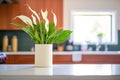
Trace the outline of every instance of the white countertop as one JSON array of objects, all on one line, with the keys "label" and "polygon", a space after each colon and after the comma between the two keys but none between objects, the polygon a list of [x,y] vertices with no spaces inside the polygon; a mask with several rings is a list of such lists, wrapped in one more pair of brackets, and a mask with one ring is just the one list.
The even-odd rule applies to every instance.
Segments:
[{"label": "white countertop", "polygon": [[[37,68],[33,65],[31,64],[27,65],[23,64],[25,65],[15,65],[1,64],[0,67],[0,80],[13,80],[17,78],[17,80],[23,80],[23,79],[28,80],[30,80],[28,79],[33,80],[33,78],[44,80],[43,78],[45,78],[45,80],[89,80],[87,79],[92,80],[120,80],[120,64],[58,64],[60,65],[56,64],[52,66],[54,67],[48,68]],[[56,79],[57,78],[59,79]]]},{"label": "white countertop", "polygon": [[19,64],[15,65],[16,64],[1,64],[0,67],[0,75],[73,75],[71,76],[76,75],[81,75],[79,76],[84,75],[120,75],[120,65],[116,64],[117,65],[113,64],[54,64],[53,67],[47,68],[40,68],[36,67],[32,64],[21,64],[23,65]]}]

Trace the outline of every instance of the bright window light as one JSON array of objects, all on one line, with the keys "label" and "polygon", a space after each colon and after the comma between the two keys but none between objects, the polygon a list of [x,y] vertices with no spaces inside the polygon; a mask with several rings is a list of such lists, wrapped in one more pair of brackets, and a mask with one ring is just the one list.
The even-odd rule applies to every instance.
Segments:
[{"label": "bright window light", "polygon": [[[95,44],[99,42],[101,42],[101,44],[107,43],[108,44],[116,44],[117,42],[117,31],[115,19],[115,12],[84,12],[76,11],[72,11],[72,17],[71,15],[72,19],[71,17],[72,21],[71,19],[73,34],[72,38],[73,40],[74,45],[75,44],[78,44],[85,43],[85,42],[89,44]],[[100,39],[101,36],[101,41]]]}]

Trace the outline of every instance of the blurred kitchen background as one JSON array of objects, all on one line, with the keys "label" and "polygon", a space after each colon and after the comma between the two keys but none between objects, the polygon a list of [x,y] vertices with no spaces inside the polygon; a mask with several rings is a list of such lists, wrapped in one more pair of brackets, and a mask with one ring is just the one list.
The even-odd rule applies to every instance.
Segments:
[{"label": "blurred kitchen background", "polygon": [[[3,37],[6,36],[8,37],[8,43],[9,41],[8,45],[11,46],[12,46],[11,41],[13,36],[17,36],[18,44],[18,51],[34,51],[32,50],[34,47],[34,43],[30,38],[24,31],[20,30],[0,30],[0,51],[2,51],[2,49]],[[82,45],[78,44],[79,45],[73,44],[72,40],[71,42],[69,42],[69,38],[67,41],[61,44],[53,44],[53,50],[56,51],[81,51],[81,46]],[[114,45],[106,45],[108,46],[108,50],[111,51],[119,51],[120,49],[120,45],[119,47],[120,43],[120,31],[118,31],[118,44],[116,45],[112,44]],[[96,45],[94,44],[89,45],[91,44],[87,45],[89,49],[90,48],[92,48],[95,52],[96,48]],[[103,43],[100,49],[100,51],[104,51],[104,49],[105,45]],[[57,48],[61,47],[63,49],[60,50]],[[70,49],[66,47],[71,46]]]},{"label": "blurred kitchen background", "polygon": [[[30,39],[28,35],[19,28],[14,26],[10,24],[13,20],[14,17],[18,15],[22,14],[26,15],[31,16],[26,6],[24,5],[28,4],[35,10],[38,12],[41,9],[48,9],[48,11],[54,10],[54,11],[56,14],[58,19],[58,23],[57,28],[61,27],[65,29],[71,29],[73,30],[72,26],[74,26],[72,22],[72,18],[71,15],[72,11],[77,11],[75,12],[84,11],[112,11],[116,13],[117,13],[117,20],[116,18],[117,24],[115,25],[116,29],[116,39],[117,44],[107,44],[107,50],[110,51],[119,51],[120,49],[120,38],[119,21],[119,14],[120,10],[119,7],[120,1],[118,0],[89,0],[68,0],[70,1],[64,0],[54,0],[50,1],[44,0],[39,0],[36,2],[33,0],[30,1],[26,0],[0,0],[0,51],[2,51],[3,44],[3,40],[4,36],[7,36],[8,38],[9,43],[8,44],[10,48],[12,46],[11,41],[13,36],[16,36],[18,41],[17,43],[18,49],[17,51],[34,51],[34,42]],[[81,49],[82,44],[72,44],[75,43],[71,39],[61,44],[53,44],[53,50],[56,51],[81,51],[82,47]],[[87,49],[95,51],[96,49],[96,44],[87,44]],[[106,44],[101,44],[100,51],[104,51],[105,49]],[[51,16],[48,17],[51,19]],[[110,37],[113,38],[114,36]],[[79,40],[81,38],[80,36]],[[81,28],[80,30],[82,30]]]},{"label": "blurred kitchen background", "polygon": [[[34,48],[34,43],[26,33],[20,28],[10,24],[12,22],[22,22],[19,20],[14,20],[15,17],[19,15],[26,15],[31,18],[31,13],[26,5],[27,4],[29,4],[33,10],[34,9],[36,12],[40,12],[41,8],[44,12],[47,8],[48,12],[48,19],[53,22],[53,17],[51,13],[51,9],[56,14],[57,18],[57,24],[56,28],[59,29],[57,28],[69,29],[73,31],[72,35],[71,36],[68,40],[63,43],[59,44],[53,44],[53,64],[74,64],[78,63],[78,64],[82,63],[97,64],[101,63],[108,64],[108,63],[113,64],[120,64],[120,12],[120,0],[0,0],[0,51],[7,55],[6,61],[5,61],[1,63],[12,64],[33,64],[34,62],[34,53],[35,55]],[[4,56],[2,53],[0,55]]]}]

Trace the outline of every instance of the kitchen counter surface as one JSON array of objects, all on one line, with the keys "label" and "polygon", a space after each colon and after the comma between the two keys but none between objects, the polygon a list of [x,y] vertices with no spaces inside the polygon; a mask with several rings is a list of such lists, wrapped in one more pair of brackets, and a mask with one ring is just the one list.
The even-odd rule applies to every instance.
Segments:
[{"label": "kitchen counter surface", "polygon": [[[81,52],[83,51],[66,51],[60,52],[54,51],[53,54],[56,55],[68,55],[77,54],[90,55],[120,55],[120,51],[87,51]],[[36,52],[24,51],[22,52],[4,52],[8,55],[34,55],[35,53]]]},{"label": "kitchen counter surface", "polygon": [[33,80],[35,78],[37,80],[41,80],[39,79],[44,80],[120,80],[120,64],[66,64],[68,65],[64,64],[54,64],[53,67],[49,68],[38,68],[31,64],[25,65],[26,64],[22,65],[24,64],[18,65],[13,65],[1,64],[0,67],[0,80],[25,80],[23,79],[28,80]]}]

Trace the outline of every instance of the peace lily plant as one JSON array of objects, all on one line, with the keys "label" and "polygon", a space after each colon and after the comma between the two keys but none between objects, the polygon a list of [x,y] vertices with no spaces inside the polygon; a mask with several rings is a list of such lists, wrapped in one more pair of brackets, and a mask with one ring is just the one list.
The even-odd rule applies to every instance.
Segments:
[{"label": "peace lily plant", "polygon": [[35,11],[29,6],[28,5],[28,9],[32,12],[31,18],[27,16],[23,15],[16,16],[15,19],[17,18],[24,22],[23,24],[21,23],[16,22],[12,22],[12,24],[18,26],[22,28],[22,30],[26,32],[31,38],[35,43],[36,44],[51,44],[55,43],[58,44],[63,42],[68,39],[70,35],[70,34],[73,32],[69,30],[57,29],[56,30],[57,20],[55,13],[52,11],[51,12],[53,15],[53,22],[49,22],[48,17],[47,19],[48,13],[47,9],[46,11],[42,11],[41,9],[41,12],[42,18],[40,18],[40,15]]}]

